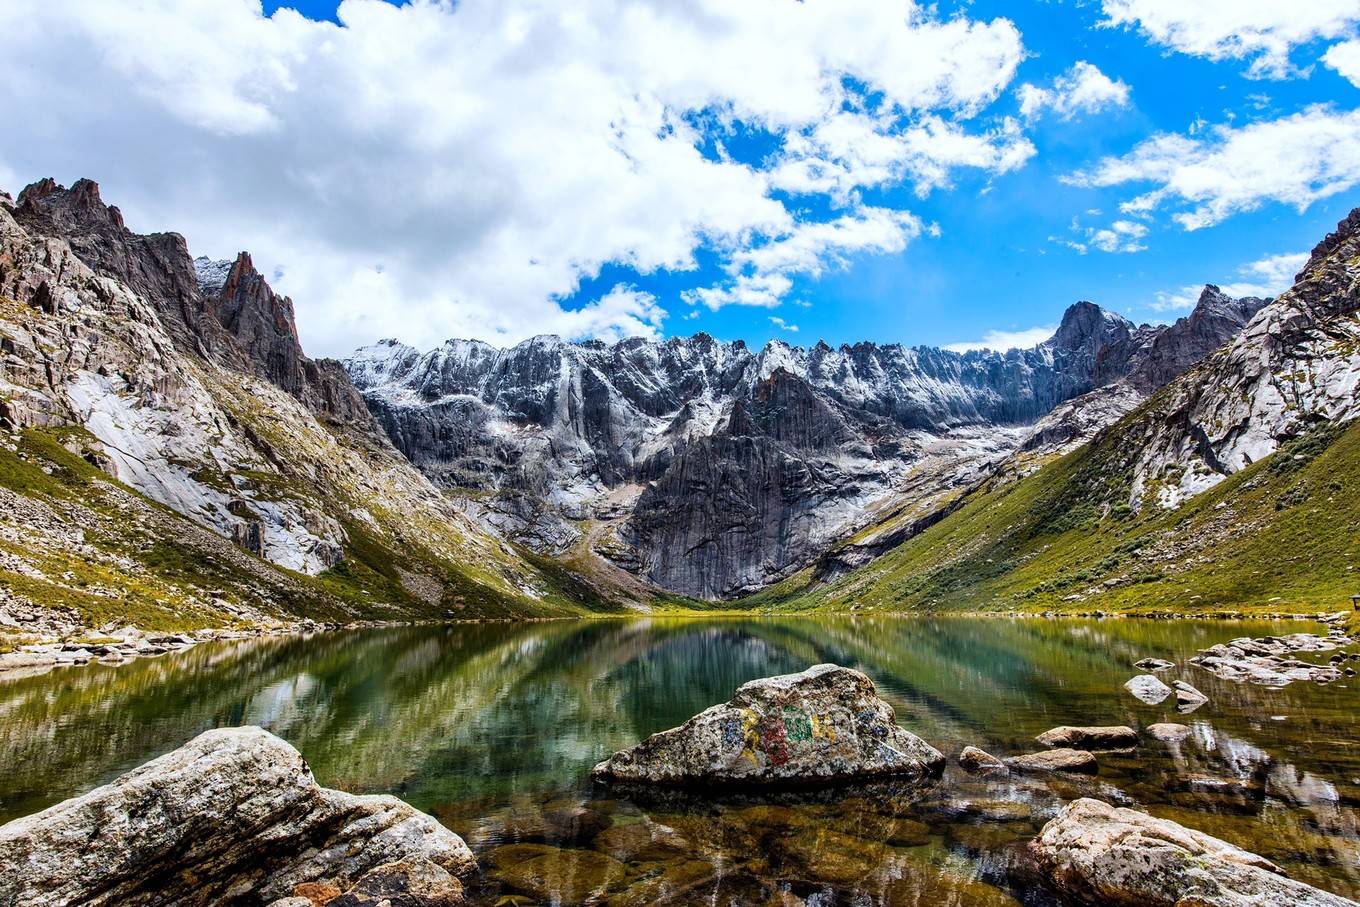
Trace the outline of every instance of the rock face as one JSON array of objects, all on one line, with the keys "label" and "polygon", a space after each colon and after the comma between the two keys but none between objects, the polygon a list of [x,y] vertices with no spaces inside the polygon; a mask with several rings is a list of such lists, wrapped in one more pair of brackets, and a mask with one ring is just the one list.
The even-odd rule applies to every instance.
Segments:
[{"label": "rock face", "polygon": [[1138,735],[1133,729],[1122,726],[1079,727],[1067,726],[1059,726],[1039,735],[1036,739],[1045,746],[1088,750],[1132,748],[1138,746]]},{"label": "rock face", "polygon": [[[465,842],[430,817],[389,796],[355,796],[319,787],[297,750],[257,727],[208,731],[186,745],[84,795],[0,827],[0,903],[38,906],[77,903],[98,905],[162,903],[168,890],[175,892],[176,903],[188,905],[266,903],[289,896],[303,883],[322,882],[368,894],[399,876],[451,898],[462,890],[449,876],[466,875],[476,868]],[[411,860],[399,870],[390,865]]]},{"label": "rock face", "polygon": [[1150,417],[1126,428],[1137,453],[1130,502],[1136,508],[1146,501],[1170,507],[1259,460],[1320,421],[1339,422],[1360,416],[1360,323],[1353,315],[1360,307],[1360,211],[1355,210],[1317,246],[1291,289],[1256,313],[1238,335],[1168,387]]},{"label": "rock face", "polygon": [[946,760],[936,749],[896,724],[893,708],[877,696],[871,679],[857,671],[824,663],[800,673],[757,680],[744,684],[730,702],[709,708],[677,728],[662,732],[596,765],[593,774],[598,779],[666,785],[776,786],[817,784],[890,777],[922,777],[940,772]]},{"label": "rock face", "polygon": [[1353,902],[1289,879],[1271,862],[1211,836],[1131,809],[1113,807],[1097,800],[1080,799],[1073,802],[1043,828],[1030,849],[1052,884],[1067,896],[1084,903],[1136,907],[1172,907],[1176,905],[1211,904],[1217,907],[1260,907],[1269,903],[1299,907],[1352,907]]},{"label": "rock face", "polygon": [[957,352],[867,343],[799,348],[774,341],[758,352],[702,334],[659,342],[632,339],[610,346],[537,337],[506,350],[471,341],[453,341],[425,354],[390,340],[359,350],[344,364],[397,447],[438,483],[542,501],[544,506],[476,504],[482,519],[544,551],[561,552],[581,537],[569,524],[593,518],[614,524],[601,552],[663,588],[706,598],[730,598],[786,576],[862,524],[867,507],[894,501],[928,501],[974,479],[1021,444],[1033,423],[1060,404],[1102,387],[1120,387],[1099,406],[1091,402],[1035,443],[1041,447],[1081,440],[1138,404],[1152,382],[1202,356],[1198,343],[1235,331],[1233,317],[1208,312],[1254,310],[1257,301],[1234,303],[1206,296],[1206,311],[1172,327],[1138,327],[1088,302],[1071,306],[1054,338],[1030,350]]}]

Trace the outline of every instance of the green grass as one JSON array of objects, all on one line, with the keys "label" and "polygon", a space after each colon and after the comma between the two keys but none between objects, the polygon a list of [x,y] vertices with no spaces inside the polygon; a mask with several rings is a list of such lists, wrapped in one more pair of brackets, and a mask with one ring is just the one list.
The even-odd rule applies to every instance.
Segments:
[{"label": "green grass", "polygon": [[741,602],[749,608],[777,610],[987,610],[1146,612],[1175,611],[1333,611],[1349,606],[1349,596],[1360,591],[1360,468],[1360,422],[1340,426],[1322,425],[1171,512],[1150,504],[1137,514],[1125,506],[1131,479],[1130,455],[1120,448],[1117,431],[1050,464],[1018,482],[991,484],[972,493],[959,511],[860,570],[824,586],[813,586],[808,571]]}]

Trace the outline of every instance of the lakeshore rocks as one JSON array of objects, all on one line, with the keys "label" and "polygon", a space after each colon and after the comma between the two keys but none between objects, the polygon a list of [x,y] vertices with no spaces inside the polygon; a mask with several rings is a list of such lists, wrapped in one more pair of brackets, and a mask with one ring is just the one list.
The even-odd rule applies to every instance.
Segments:
[{"label": "lakeshore rocks", "polygon": [[1332,651],[1353,644],[1352,640],[1334,629],[1327,637],[1301,633],[1280,637],[1240,638],[1202,650],[1188,661],[1223,679],[1269,686],[1285,686],[1296,681],[1330,682],[1344,676],[1336,664],[1316,665],[1290,657],[1298,653],[1319,653]]},{"label": "lakeshore rocks", "polygon": [[1188,682],[1177,680],[1172,683],[1175,690],[1178,711],[1182,713],[1192,712],[1209,701],[1208,697]]},{"label": "lakeshore rocks", "polygon": [[975,773],[983,773],[1001,771],[1005,771],[1006,767],[1004,762],[998,758],[974,746],[966,746],[958,758],[959,765],[967,771]]},{"label": "lakeshore rocks", "polygon": [[666,785],[806,785],[897,776],[916,778],[939,773],[945,764],[944,756],[917,736],[896,725],[893,707],[878,697],[872,681],[859,671],[823,663],[800,673],[755,680],[743,685],[728,703],[711,707],[679,727],[658,734],[599,763],[592,772],[596,779]]},{"label": "lakeshore rocks", "polygon": [[1085,774],[1097,774],[1098,764],[1096,757],[1088,751],[1066,748],[1060,748],[1048,751],[1008,758],[1004,763],[1012,770],[1023,772],[1069,772]]},{"label": "lakeshore rocks", "polygon": [[1192,733],[1191,728],[1185,725],[1176,723],[1158,723],[1147,726],[1146,730],[1151,737],[1166,742],[1178,742],[1187,738]]},{"label": "lakeshore rocks", "polygon": [[1172,689],[1153,675],[1138,675],[1127,682],[1124,686],[1133,696],[1146,704],[1153,705],[1159,704],[1172,694]]},{"label": "lakeshore rocks", "polygon": [[[266,902],[297,896],[297,887],[313,881],[349,890],[368,878],[372,886],[387,885],[396,874],[404,874],[423,891],[442,878],[422,861],[452,876],[468,875],[476,865],[464,841],[430,817],[391,796],[357,796],[320,787],[297,749],[257,727],[209,730],[183,746],[132,771],[108,785],[0,827],[0,903],[48,907],[62,904],[129,905],[160,903],[171,890],[180,906]],[[410,900],[392,903],[455,905],[455,882],[444,886],[443,900]],[[416,862],[415,867],[369,877],[376,869],[405,860]]]},{"label": "lakeshore rocks", "polygon": [[1170,907],[1193,904],[1220,907],[1257,907],[1268,904],[1288,904],[1292,907],[1354,907],[1353,902],[1287,878],[1279,867],[1263,858],[1208,835],[1167,820],[1090,799],[1078,799],[1043,827],[1030,850],[1050,883],[1066,895],[1083,903],[1135,907]]},{"label": "lakeshore rocks", "polygon": [[1138,735],[1133,729],[1123,726],[1103,726],[1089,727],[1059,726],[1039,735],[1036,739],[1045,746],[1083,750],[1129,749],[1138,745]]}]

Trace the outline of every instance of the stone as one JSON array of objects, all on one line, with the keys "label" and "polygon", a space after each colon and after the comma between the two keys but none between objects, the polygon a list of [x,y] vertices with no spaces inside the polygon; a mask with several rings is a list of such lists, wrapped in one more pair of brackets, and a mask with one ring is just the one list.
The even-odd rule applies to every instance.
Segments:
[{"label": "stone", "polygon": [[132,771],[105,786],[0,827],[0,902],[46,907],[74,902],[133,904],[156,903],[165,891],[176,891],[176,903],[192,907],[219,903],[247,887],[262,904],[294,895],[299,884],[324,881],[345,890],[376,867],[404,859],[425,859],[453,875],[468,875],[476,864],[464,841],[433,819],[391,796],[357,796],[320,787],[296,748],[256,727],[209,730],[183,746]]},{"label": "stone", "polygon": [[1353,902],[1287,878],[1279,867],[1263,858],[1208,835],[1167,820],[1090,799],[1079,799],[1069,804],[1040,831],[1030,848],[1048,882],[1068,897],[1080,902],[1124,907],[1170,907],[1194,905],[1221,907],[1261,907],[1268,904],[1295,907],[1354,907]]},{"label": "stone", "polygon": [[1185,725],[1176,723],[1155,723],[1145,728],[1149,735],[1164,742],[1176,742],[1186,739],[1192,732],[1191,728]]},{"label": "stone", "polygon": [[1204,649],[1190,659],[1190,663],[1209,671],[1218,677],[1236,682],[1247,682],[1267,686],[1285,686],[1296,681],[1312,681],[1325,684],[1345,676],[1332,664],[1319,666],[1289,657],[1299,652],[1312,653],[1326,652],[1352,644],[1345,636],[1321,636],[1300,633],[1282,637],[1240,638]]},{"label": "stone", "polygon": [[1151,705],[1159,704],[1172,694],[1172,689],[1153,675],[1144,674],[1131,679],[1123,686],[1136,698],[1145,703]]},{"label": "stone", "polygon": [[1088,751],[1061,748],[1006,759],[1005,764],[1012,770],[1023,772],[1070,772],[1086,774],[1097,774],[1098,764],[1096,757]]},{"label": "stone", "polygon": [[266,907],[315,907],[314,902],[305,897],[293,896],[275,900],[269,903]]},{"label": "stone", "polygon": [[642,820],[613,826],[595,836],[593,843],[594,848],[622,862],[670,860],[688,854],[692,849],[687,841],[672,828],[644,817]]},{"label": "stone", "polygon": [[1162,671],[1169,670],[1175,667],[1174,663],[1163,659],[1148,657],[1135,662],[1135,667],[1148,671]]},{"label": "stone", "polygon": [[1002,760],[974,746],[966,746],[958,758],[959,765],[967,771],[975,773],[981,773],[1001,771],[1005,771],[1006,767]]},{"label": "stone", "polygon": [[425,858],[414,858],[381,865],[369,871],[350,889],[330,902],[330,907],[462,907],[464,903],[462,884],[446,870]]},{"label": "stone", "polygon": [[1052,729],[1038,736],[1037,741],[1046,746],[1086,750],[1117,749],[1126,749],[1138,746],[1138,735],[1133,729],[1123,726],[1095,726],[1091,727],[1061,726]]},{"label": "stone", "polygon": [[752,681],[742,686],[730,702],[707,709],[678,728],[662,732],[598,764],[592,773],[597,779],[671,785],[727,785],[748,786],[817,784],[885,777],[919,778],[940,773],[946,760],[935,748],[896,724],[893,707],[877,696],[873,682],[861,672],[825,663],[799,673]]},{"label": "stone", "polygon": [[1190,713],[1209,702],[1209,698],[1187,681],[1177,680],[1172,683],[1175,690],[1178,711],[1182,713]]}]

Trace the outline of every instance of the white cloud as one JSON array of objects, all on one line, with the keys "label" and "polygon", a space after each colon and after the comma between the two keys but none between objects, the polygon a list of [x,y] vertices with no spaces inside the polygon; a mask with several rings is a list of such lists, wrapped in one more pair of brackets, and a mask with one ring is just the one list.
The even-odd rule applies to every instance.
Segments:
[{"label": "white cloud", "polygon": [[788,332],[795,333],[799,332],[799,326],[795,324],[789,324],[782,318],[775,316],[770,316],[769,321],[777,327]]},{"label": "white cloud", "polygon": [[[426,346],[452,335],[510,341],[549,329],[573,336],[657,331],[664,313],[658,302],[624,287],[571,312],[559,302],[609,262],[645,272],[694,268],[701,247],[734,258],[842,224],[789,209],[774,193],[804,181],[800,192],[822,193],[859,221],[878,216],[860,209],[855,187],[906,182],[921,194],[949,184],[951,171],[962,166],[997,174],[1021,165],[1034,151],[1015,124],[974,121],[1008,87],[1025,52],[1009,20],[975,21],[903,0],[702,0],[681,4],[639,0],[417,0],[399,7],[377,0],[344,0],[337,13],[344,27],[310,21],[286,8],[264,18],[258,0],[9,0],[0,6],[0,101],[26,135],[0,149],[0,173],[96,178],[137,229],[184,231],[194,252],[224,257],[249,247],[265,272],[283,271],[278,289],[295,297],[305,341],[313,353],[338,353],[382,335]],[[768,161],[742,162],[705,152],[735,124],[772,135],[782,149]],[[739,270],[755,297],[782,296],[789,273],[816,273],[826,262]],[[829,238],[819,246],[834,258],[855,247]]]},{"label": "white cloud", "polygon": [[981,341],[963,342],[945,345],[944,349],[960,353],[976,350],[988,349],[998,351],[1005,351],[1011,349],[1029,349],[1050,339],[1056,331],[1056,326],[1038,326],[1029,328],[1011,331],[989,331]]},{"label": "white cloud", "polygon": [[733,253],[727,268],[731,279],[722,285],[686,291],[685,298],[690,304],[701,304],[715,310],[729,304],[777,307],[791,288],[793,275],[821,276],[829,268],[845,267],[851,255],[892,253],[902,251],[911,239],[919,235],[924,228],[916,217],[908,213],[884,208],[862,207],[856,211],[828,222],[803,223],[759,246],[744,248]]},{"label": "white cloud", "polygon": [[1074,218],[1072,230],[1078,232],[1083,238],[1079,240],[1065,239],[1050,236],[1050,240],[1058,242],[1073,249],[1084,255],[1091,249],[1111,253],[1133,253],[1143,251],[1147,248],[1141,241],[1149,232],[1149,228],[1141,223],[1124,219],[1114,221],[1107,227],[1081,227]]},{"label": "white cloud", "polygon": [[1112,80],[1097,67],[1086,61],[1078,61],[1069,71],[1056,78],[1049,89],[1026,83],[1017,90],[1021,114],[1028,118],[1035,118],[1046,110],[1051,110],[1063,120],[1069,120],[1079,113],[1096,113],[1104,109],[1128,106],[1130,87],[1121,80]]},{"label": "white cloud", "polygon": [[[1277,296],[1292,286],[1296,275],[1308,260],[1310,252],[1269,255],[1237,268],[1237,280],[1219,286],[1226,295],[1237,298],[1251,296],[1264,298]],[[1194,307],[1203,289],[1202,285],[1188,285],[1174,291],[1159,292],[1149,308],[1158,312],[1173,312],[1188,311]]]},{"label": "white cloud", "polygon": [[1360,40],[1350,40],[1333,46],[1323,55],[1323,62],[1360,88]]},{"label": "white cloud", "polygon": [[1315,39],[1337,38],[1360,22],[1360,7],[1352,0],[1308,0],[1302,3],[1288,3],[1277,0],[1102,0],[1108,26],[1136,26],[1155,43],[1184,53],[1214,60],[1250,60],[1249,76],[1280,78],[1290,73],[1289,55],[1292,49]]},{"label": "white cloud", "polygon": [[1162,133],[1144,141],[1126,156],[1103,159],[1094,169],[1074,174],[1065,180],[1076,185],[1103,187],[1135,182],[1156,184],[1156,188],[1126,201],[1120,208],[1127,214],[1147,214],[1167,206],[1179,208],[1172,216],[1184,229],[1192,230],[1216,224],[1234,214],[1251,211],[1270,201],[1292,205],[1301,212],[1315,201],[1346,191],[1360,182],[1360,110],[1343,112],[1319,105],[1277,120],[1252,123],[1238,128],[1220,125],[1201,138]]}]

